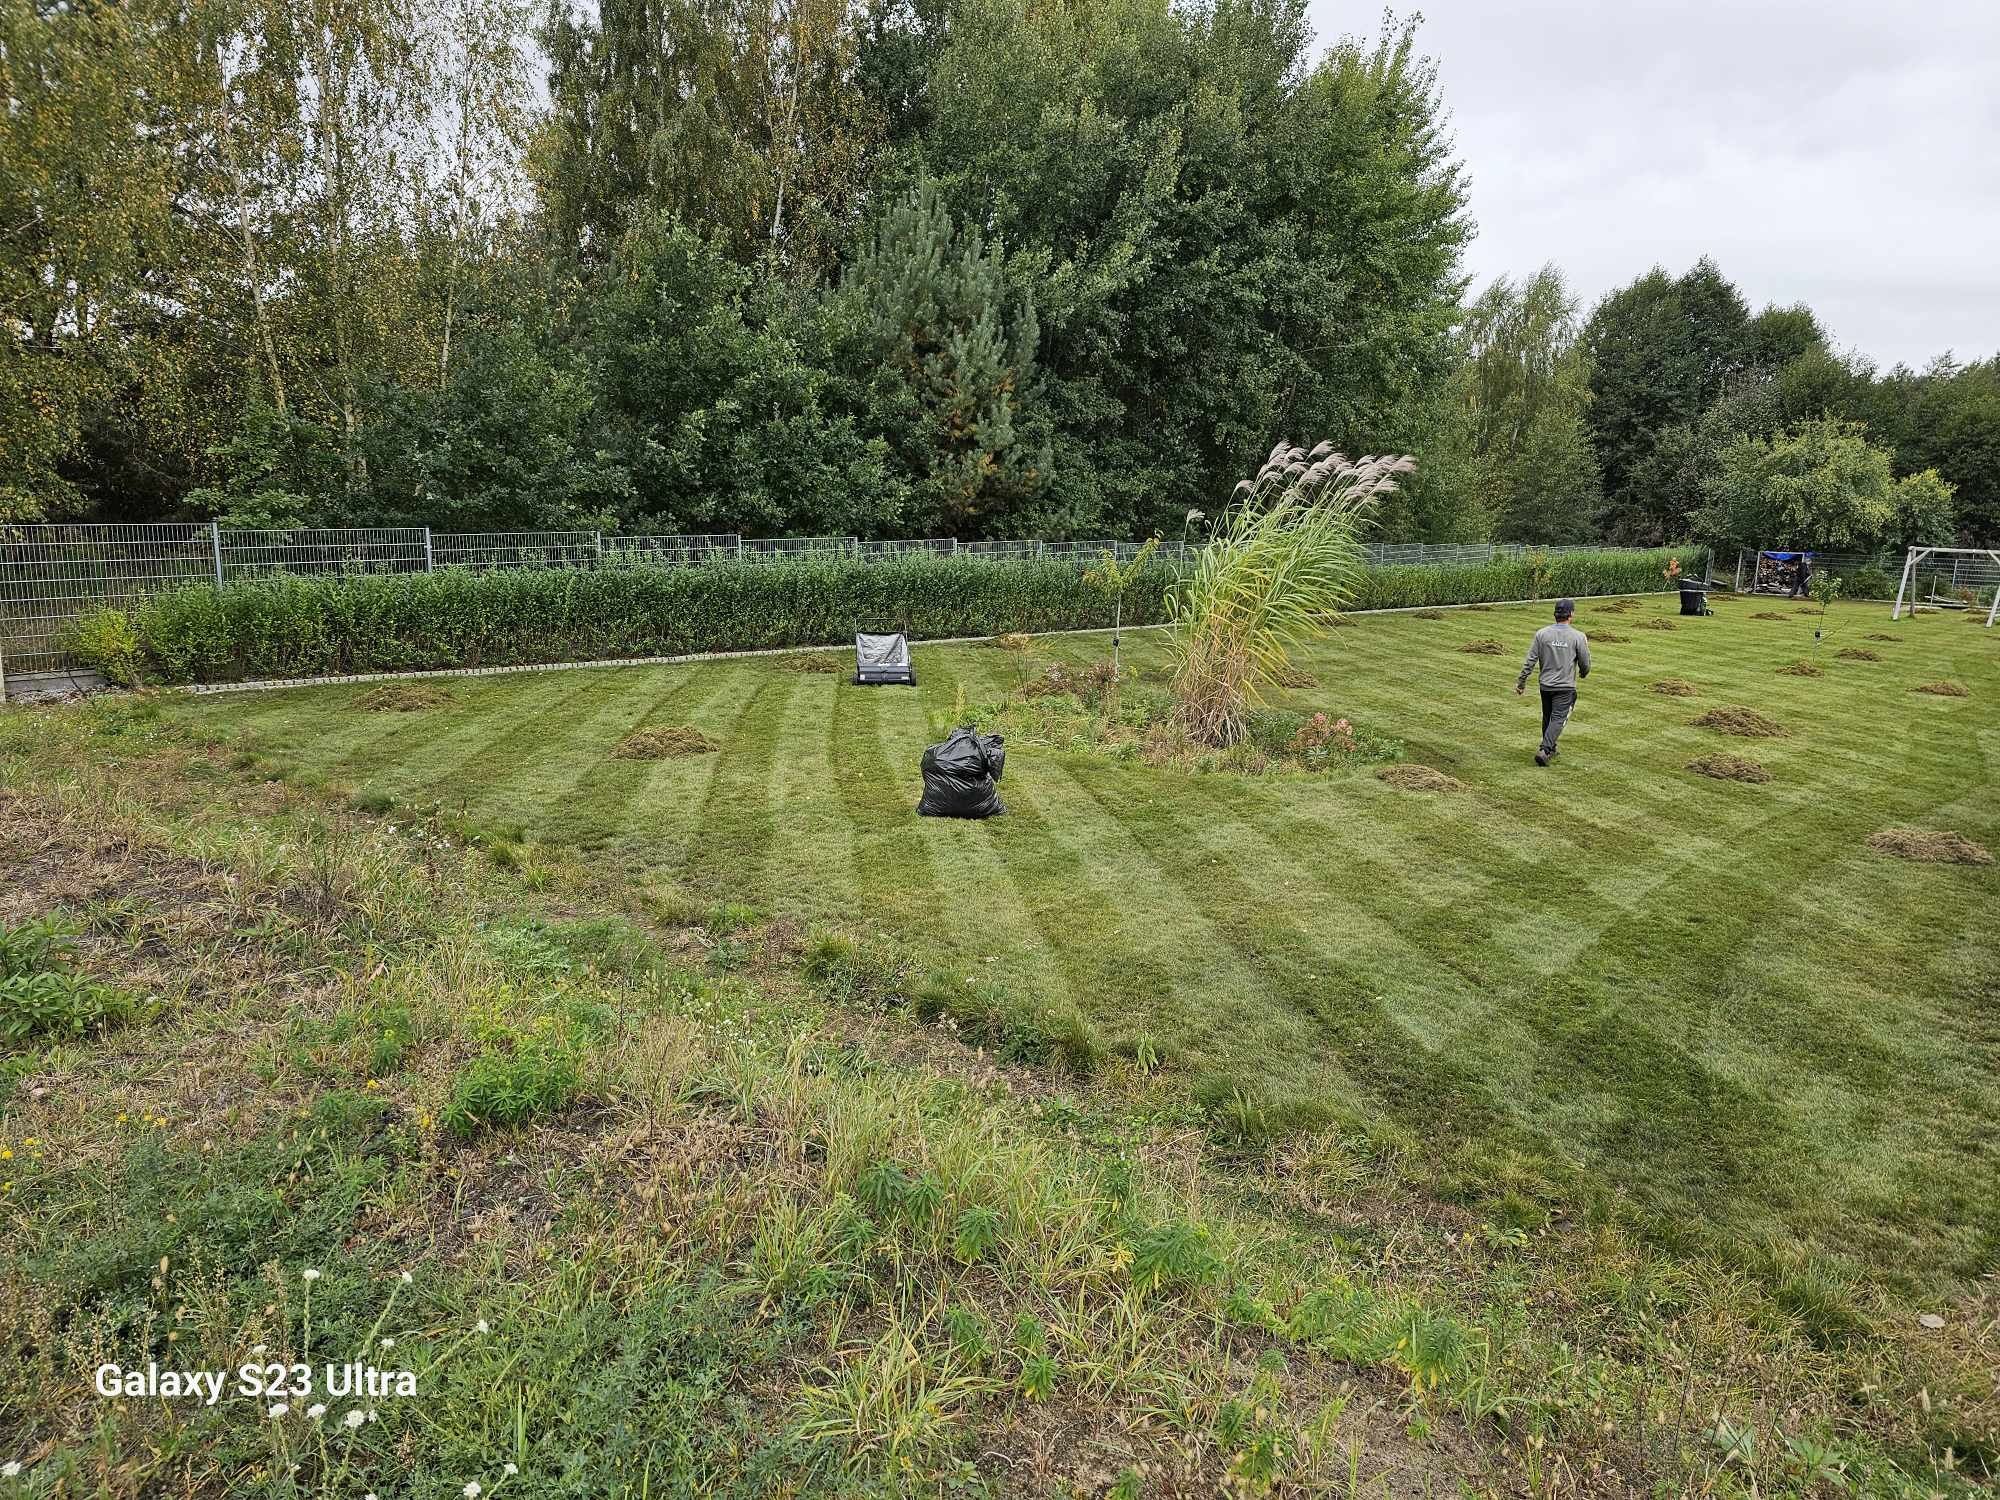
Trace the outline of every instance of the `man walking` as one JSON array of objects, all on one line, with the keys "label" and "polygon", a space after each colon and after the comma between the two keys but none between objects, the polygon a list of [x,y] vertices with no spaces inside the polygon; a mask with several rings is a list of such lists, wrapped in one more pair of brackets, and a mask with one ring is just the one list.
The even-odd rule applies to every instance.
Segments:
[{"label": "man walking", "polygon": [[1586,637],[1571,624],[1575,603],[1566,597],[1555,602],[1554,623],[1539,630],[1531,642],[1517,682],[1516,695],[1524,692],[1530,672],[1539,669],[1539,684],[1542,706],[1542,739],[1534,758],[1537,765],[1546,767],[1557,754],[1557,743],[1576,701],[1576,683],[1589,674],[1592,665]]}]

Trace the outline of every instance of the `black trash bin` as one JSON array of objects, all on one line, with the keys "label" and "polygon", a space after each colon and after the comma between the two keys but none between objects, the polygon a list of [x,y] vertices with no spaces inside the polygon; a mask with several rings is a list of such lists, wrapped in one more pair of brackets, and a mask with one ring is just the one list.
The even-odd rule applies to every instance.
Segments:
[{"label": "black trash bin", "polygon": [[998,734],[982,736],[969,727],[954,730],[944,741],[925,750],[920,763],[925,793],[916,810],[923,816],[985,819],[1005,812],[997,793],[997,784],[1003,773],[1005,757],[1004,738]]},{"label": "black trash bin", "polygon": [[1706,616],[1709,612],[1706,601],[1706,585],[1684,582],[1679,585],[1680,601],[1680,615],[1685,616]]}]

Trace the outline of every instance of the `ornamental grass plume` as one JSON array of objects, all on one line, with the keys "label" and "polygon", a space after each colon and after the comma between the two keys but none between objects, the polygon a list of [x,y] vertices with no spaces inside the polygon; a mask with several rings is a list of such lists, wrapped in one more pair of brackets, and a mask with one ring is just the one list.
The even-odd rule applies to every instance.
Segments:
[{"label": "ornamental grass plume", "polygon": [[1195,557],[1192,568],[1169,592],[1167,603],[1173,634],[1175,722],[1194,742],[1213,747],[1230,747],[1246,738],[1250,709],[1262,702],[1261,689],[1289,668],[1289,651],[1324,634],[1357,588],[1366,561],[1359,539],[1377,496],[1395,487],[1395,475],[1414,471],[1415,460],[1406,456],[1365,457],[1356,463],[1323,442],[1310,452],[1279,444],[1255,476],[1238,484],[1213,536]]}]

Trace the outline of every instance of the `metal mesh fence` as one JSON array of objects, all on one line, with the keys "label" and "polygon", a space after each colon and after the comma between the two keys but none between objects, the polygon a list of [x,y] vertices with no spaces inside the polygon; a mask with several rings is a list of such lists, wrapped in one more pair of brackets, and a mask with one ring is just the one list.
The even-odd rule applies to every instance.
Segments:
[{"label": "metal mesh fence", "polygon": [[219,531],[222,576],[225,580],[271,574],[310,575],[424,571],[431,567],[431,534],[426,528],[290,528],[265,530],[233,529]]},{"label": "metal mesh fence", "polygon": [[602,549],[603,540],[597,532],[573,531],[532,531],[524,532],[432,533],[432,558],[436,567],[463,567],[481,571],[516,567],[570,567],[594,565]]},{"label": "metal mesh fence", "polygon": [[66,664],[60,641],[70,622],[100,607],[121,606],[148,594],[193,582],[216,582],[218,575],[212,527],[204,523],[100,525],[0,524],[0,650],[10,671],[58,671]]},{"label": "metal mesh fence", "polygon": [[[1048,559],[1088,568],[1108,553],[1129,561],[1144,544],[1110,539],[1077,541],[912,539],[862,541],[849,537],[747,539],[734,534],[612,535],[581,531],[434,533],[424,528],[338,528],[234,529],[192,522],[145,524],[0,524],[0,658],[9,672],[60,671],[67,665],[60,645],[68,623],[101,605],[128,605],[149,594],[192,583],[218,583],[262,576],[369,574],[434,570],[622,566],[696,566],[721,562],[765,564],[834,557],[870,562],[918,555],[994,561]],[[1372,563],[1464,564],[1522,555],[1522,545],[1483,544],[1369,544]],[[1973,564],[1940,559],[1923,574],[1926,592],[1993,587]],[[1186,559],[1194,549],[1179,541],[1161,543],[1159,556],[1169,562]],[[1547,552],[1617,550],[1596,548],[1546,548]]]}]

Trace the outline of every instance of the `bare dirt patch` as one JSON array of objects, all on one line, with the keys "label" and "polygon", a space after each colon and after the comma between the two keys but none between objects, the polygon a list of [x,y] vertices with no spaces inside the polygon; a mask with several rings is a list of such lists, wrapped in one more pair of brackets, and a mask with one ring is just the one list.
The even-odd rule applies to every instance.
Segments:
[{"label": "bare dirt patch", "polygon": [[1656,681],[1650,685],[1652,691],[1663,696],[1682,697],[1691,697],[1696,695],[1698,690],[1695,685],[1683,679],[1675,678],[1667,678]]},{"label": "bare dirt patch", "polygon": [[1698,757],[1687,764],[1687,769],[1710,778],[1748,783],[1763,783],[1772,780],[1772,773],[1761,765],[1745,758],[1728,754],[1710,754]]},{"label": "bare dirt patch", "polygon": [[1946,697],[1961,698],[1970,697],[1969,690],[1961,683],[1948,680],[1940,680],[1916,686],[1913,691],[1919,693]]},{"label": "bare dirt patch", "polygon": [[1879,853],[1911,861],[1986,865],[1993,863],[1993,855],[1983,846],[1954,831],[1939,831],[1904,828],[1890,828],[1871,835],[1867,842],[1870,848]]},{"label": "bare dirt patch", "polygon": [[1882,658],[1879,653],[1865,648],[1851,647],[1840,650],[1837,654],[1838,659],[1863,662],[1880,662]]},{"label": "bare dirt patch", "polygon": [[1804,677],[1817,677],[1823,675],[1823,669],[1816,663],[1801,659],[1777,669],[1780,675]]},{"label": "bare dirt patch", "polygon": [[352,701],[352,707],[362,710],[380,712],[418,712],[445,706],[454,701],[451,692],[440,685],[417,682],[400,682],[386,684],[359,695]]},{"label": "bare dirt patch", "polygon": [[1457,792],[1467,789],[1463,782],[1431,767],[1413,764],[1385,766],[1377,772],[1378,779],[1399,790],[1419,792]]},{"label": "bare dirt patch", "polygon": [[716,752],[719,748],[718,742],[692,725],[654,726],[636,731],[621,742],[613,751],[614,758],[651,761]]},{"label": "bare dirt patch", "polygon": [[1774,738],[1787,736],[1790,732],[1776,721],[1753,709],[1741,706],[1728,706],[1712,710],[1689,722],[1694,726],[1746,738]]},{"label": "bare dirt patch", "polygon": [[1457,648],[1463,654],[1496,655],[1503,654],[1504,649],[1499,642],[1489,639],[1469,641]]}]

